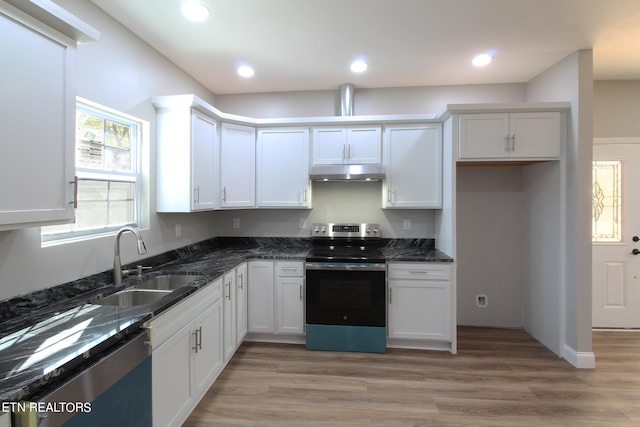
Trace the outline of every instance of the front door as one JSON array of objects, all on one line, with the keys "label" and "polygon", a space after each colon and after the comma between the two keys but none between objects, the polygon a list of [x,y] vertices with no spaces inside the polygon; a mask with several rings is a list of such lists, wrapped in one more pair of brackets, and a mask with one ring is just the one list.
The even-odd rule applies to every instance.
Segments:
[{"label": "front door", "polygon": [[593,292],[592,305],[593,327],[618,328],[640,328],[640,256],[633,252],[640,252],[640,139],[635,143],[594,143],[592,222],[593,260],[592,264],[593,280],[592,288]]}]

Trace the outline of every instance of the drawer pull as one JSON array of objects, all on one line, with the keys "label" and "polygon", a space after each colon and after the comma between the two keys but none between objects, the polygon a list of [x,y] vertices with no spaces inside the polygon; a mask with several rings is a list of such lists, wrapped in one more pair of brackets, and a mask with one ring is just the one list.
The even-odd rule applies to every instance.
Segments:
[{"label": "drawer pull", "polygon": [[412,274],[428,274],[428,272],[427,271],[417,270],[410,270],[409,273]]},{"label": "drawer pull", "polygon": [[195,346],[191,348],[198,354],[198,350],[202,350],[202,326],[201,326],[192,333],[195,337]]}]

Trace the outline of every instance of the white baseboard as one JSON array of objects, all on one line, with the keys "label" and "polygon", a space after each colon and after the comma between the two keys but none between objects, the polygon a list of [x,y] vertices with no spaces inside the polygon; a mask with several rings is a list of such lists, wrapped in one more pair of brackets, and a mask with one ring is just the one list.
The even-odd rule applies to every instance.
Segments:
[{"label": "white baseboard", "polygon": [[578,368],[585,369],[595,369],[595,356],[593,352],[578,352],[572,348],[565,344],[563,348],[563,356],[565,360],[566,360],[574,366]]}]

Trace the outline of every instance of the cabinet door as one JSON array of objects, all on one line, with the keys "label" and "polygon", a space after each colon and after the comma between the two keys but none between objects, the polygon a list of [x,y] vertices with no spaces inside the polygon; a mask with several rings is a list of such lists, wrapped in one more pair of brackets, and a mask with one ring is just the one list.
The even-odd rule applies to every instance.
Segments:
[{"label": "cabinet door", "polygon": [[380,164],[382,160],[381,127],[355,127],[347,129],[347,159],[349,164]]},{"label": "cabinet door", "polygon": [[213,209],[215,206],[215,199],[216,195],[215,186],[214,172],[216,168],[214,164],[214,153],[216,130],[216,122],[199,113],[194,111],[192,114],[192,138],[191,142],[192,146],[192,189],[192,210],[200,210]]},{"label": "cabinet door", "polygon": [[274,274],[274,263],[270,261],[251,261],[249,264],[248,305],[248,331],[255,333],[275,333],[274,318],[275,291]]},{"label": "cabinet door", "polygon": [[256,206],[261,207],[310,207],[309,154],[309,130],[305,128],[299,129],[271,129],[259,130],[258,134],[256,167],[257,173],[257,197]]},{"label": "cabinet door", "polygon": [[0,4],[0,31],[3,41],[0,45],[2,93],[0,97],[0,128],[2,132],[2,154],[0,158],[0,230],[14,229],[50,223],[72,222],[74,215],[75,135],[75,69],[76,53],[75,42],[31,19],[15,16]]},{"label": "cabinet door", "polygon": [[192,383],[193,379],[190,370],[192,351],[195,341],[192,335],[193,323],[189,323],[158,348],[153,350],[152,361],[152,391],[153,413],[153,424],[157,426],[168,426],[175,425],[177,421],[189,407],[192,394]]},{"label": "cabinet door", "polygon": [[194,325],[193,374],[195,391],[194,395],[199,395],[208,389],[223,368],[223,312],[222,301],[219,300],[202,312],[195,320]]},{"label": "cabinet door", "polygon": [[221,126],[220,155],[221,208],[254,207],[255,201],[255,129],[250,127],[223,123]]},{"label": "cabinet door", "polygon": [[415,126],[387,127],[385,131],[384,147],[385,151],[386,180],[383,186],[383,208],[438,208],[442,206],[442,141],[440,125],[419,125]]},{"label": "cabinet door", "polygon": [[390,338],[398,338],[424,340],[449,340],[451,335],[450,318],[450,281],[413,281],[391,280],[389,284],[389,290],[388,333]]},{"label": "cabinet door", "polygon": [[235,269],[224,276],[223,287],[223,296],[224,330],[224,360],[227,361],[234,354],[236,347],[236,303],[235,299],[236,289],[236,272]]},{"label": "cabinet door", "polygon": [[247,319],[247,274],[248,272],[247,263],[244,263],[237,268],[236,281],[236,341],[239,345],[244,338],[247,332],[247,328],[248,324]]},{"label": "cabinet door", "polygon": [[464,114],[459,116],[459,157],[463,159],[498,158],[505,158],[509,157],[510,151],[509,114],[503,113],[499,114]]},{"label": "cabinet door", "polygon": [[313,154],[313,164],[343,164],[347,163],[347,145],[347,133],[345,128],[314,128],[312,136]]},{"label": "cabinet door", "polygon": [[511,148],[511,157],[524,158],[556,158],[560,156],[561,136],[561,113],[555,112],[543,112],[541,113],[510,113],[510,120]]},{"label": "cabinet door", "polygon": [[281,333],[304,334],[304,308],[303,277],[279,277],[277,280],[276,302],[277,318],[278,325],[277,332]]}]

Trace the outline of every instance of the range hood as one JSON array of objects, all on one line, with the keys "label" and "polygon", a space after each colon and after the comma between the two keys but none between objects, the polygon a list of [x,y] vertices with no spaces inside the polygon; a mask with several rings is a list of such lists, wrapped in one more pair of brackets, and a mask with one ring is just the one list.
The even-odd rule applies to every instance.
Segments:
[{"label": "range hood", "polygon": [[310,180],[315,181],[378,181],[385,178],[385,171],[384,166],[377,164],[366,164],[364,165],[320,165],[312,166],[310,170]]}]

